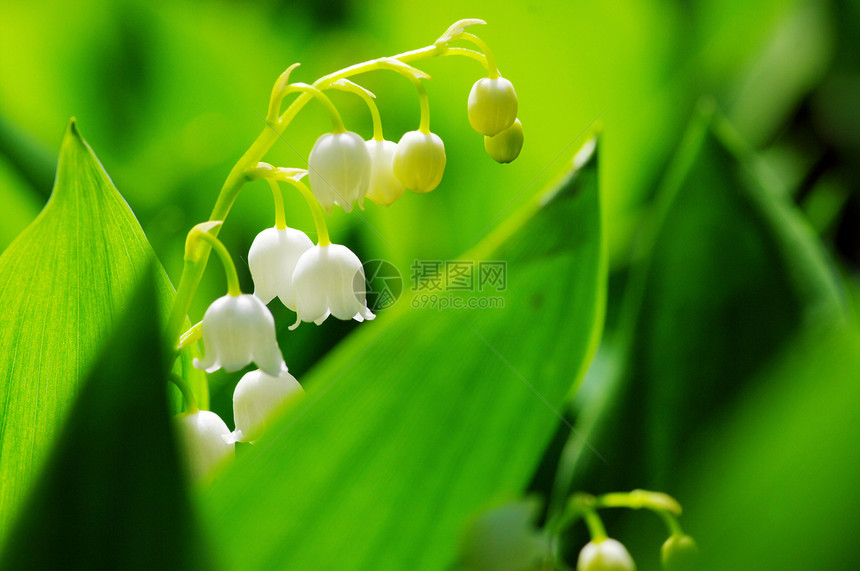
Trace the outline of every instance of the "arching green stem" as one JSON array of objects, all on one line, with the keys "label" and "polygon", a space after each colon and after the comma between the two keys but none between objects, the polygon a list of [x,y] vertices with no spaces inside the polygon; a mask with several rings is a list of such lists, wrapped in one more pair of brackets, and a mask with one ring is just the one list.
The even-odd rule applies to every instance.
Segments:
[{"label": "arching green stem", "polygon": [[584,522],[588,528],[590,534],[593,541],[598,542],[602,541],[608,538],[608,536],[602,521],[595,509],[589,509],[584,509],[582,513]]},{"label": "arching green stem", "polygon": [[312,85],[301,83],[296,83],[291,85],[287,88],[287,92],[294,91],[299,91],[310,94],[316,98],[324,106],[330,117],[334,133],[341,133],[346,131],[343,121],[337,109],[328,96],[323,93],[320,89]]},{"label": "arching green stem", "polygon": [[429,134],[430,130],[429,126],[430,122],[430,114],[429,99],[427,95],[426,90],[420,78],[413,78],[413,82],[415,85],[418,92],[420,107],[420,116],[419,131],[425,134]]},{"label": "arching green stem", "polygon": [[379,141],[384,139],[381,119],[380,114],[372,93],[358,85],[345,79],[332,83],[330,87],[358,95],[365,103],[370,111],[373,127],[373,139]]},{"label": "arching green stem", "polygon": [[286,223],[284,203],[282,194],[278,183],[270,178],[266,179],[270,186],[273,193],[274,206],[275,210],[275,228],[282,230],[287,227]]},{"label": "arching green stem", "polygon": [[308,186],[302,182],[292,178],[288,178],[283,181],[292,185],[300,191],[308,204],[313,216],[318,236],[318,244],[325,247],[331,243],[323,211],[319,203]]},{"label": "arching green stem", "polygon": [[224,270],[228,288],[228,294],[235,297],[242,294],[235,265],[230,254],[221,241],[207,231],[210,228],[222,225],[220,221],[216,226],[211,222],[207,222],[195,226],[189,233],[186,242],[186,261],[193,260],[198,257],[197,250],[199,241],[203,241],[209,244],[216,252],[220,257]]},{"label": "arching green stem", "polygon": [[170,374],[169,379],[180,391],[183,397],[185,405],[185,413],[194,413],[199,411],[199,408],[193,392],[183,378],[176,374]]},{"label": "arching green stem", "polygon": [[488,45],[476,35],[466,32],[464,32],[455,39],[462,39],[470,42],[474,44],[482,51],[486,58],[488,76],[492,79],[498,78],[500,74],[497,67],[495,59]]}]

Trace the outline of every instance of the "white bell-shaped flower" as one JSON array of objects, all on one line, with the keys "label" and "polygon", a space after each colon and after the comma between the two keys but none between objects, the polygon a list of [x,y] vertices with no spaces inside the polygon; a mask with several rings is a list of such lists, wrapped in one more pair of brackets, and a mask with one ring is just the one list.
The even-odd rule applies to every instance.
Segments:
[{"label": "white bell-shaped flower", "polygon": [[184,413],[173,417],[173,423],[179,446],[186,466],[191,477],[196,481],[204,480],[214,474],[215,471],[233,459],[235,447],[233,438],[229,429],[222,419],[214,412],[199,410],[191,413]]},{"label": "white bell-shaped flower", "polygon": [[366,302],[365,275],[360,261],[356,255],[345,246],[336,244],[316,245],[308,250],[300,257],[293,275],[293,284],[296,295],[297,322],[290,329],[297,327],[303,321],[320,324],[330,315],[342,320],[354,319],[358,321],[375,319],[375,315],[368,309]]},{"label": "white bell-shaped flower", "polygon": [[493,136],[512,125],[517,116],[518,105],[517,96],[513,84],[508,80],[502,77],[492,78],[486,77],[477,81],[472,88],[468,100],[468,116],[471,126],[479,133],[486,136]]},{"label": "white bell-shaped flower", "polygon": [[337,133],[327,133],[319,137],[310,154],[308,161],[308,174],[311,188],[319,203],[330,213],[334,204],[340,205],[346,212],[350,212],[356,199],[363,208],[363,200],[367,192],[370,180],[371,161],[365,142],[358,134],[348,131]]},{"label": "white bell-shaped flower", "polygon": [[396,176],[406,187],[414,192],[421,193],[429,192],[436,188],[442,179],[446,163],[446,157],[444,143],[435,133],[425,133],[416,130],[405,133],[398,143],[393,160],[393,167]]},{"label": "white bell-shaped flower", "polygon": [[301,386],[295,378],[285,370],[277,377],[270,376],[258,369],[245,374],[241,379],[234,390],[233,399],[234,420],[236,428],[233,435],[238,442],[249,442],[256,441],[261,435],[268,421],[289,405],[303,396],[304,392]]},{"label": "white bell-shaped flower", "polygon": [[299,256],[314,245],[309,237],[302,231],[290,228],[279,229],[273,227],[263,231],[256,236],[249,250],[248,261],[255,288],[254,294],[266,305],[276,296],[288,308],[295,311],[295,297],[292,285],[292,276]]},{"label": "white bell-shaped flower", "polygon": [[511,125],[494,136],[484,136],[484,142],[485,150],[496,162],[504,164],[509,163],[518,157],[523,145],[524,139],[523,128],[519,119],[516,119]]},{"label": "white bell-shaped flower", "polygon": [[194,360],[194,366],[211,373],[223,367],[227,371],[237,371],[254,361],[260,369],[277,377],[286,367],[276,340],[275,324],[271,313],[259,298],[250,294],[242,294],[237,296],[226,295],[214,301],[207,310],[202,321],[202,335],[205,354],[203,358]]},{"label": "white bell-shaped flower", "polygon": [[371,173],[369,189],[366,195],[367,198],[378,204],[388,206],[400,197],[405,192],[405,186],[395,174],[393,168],[394,155],[398,145],[392,141],[373,139],[365,142],[371,158]]},{"label": "white bell-shaped flower", "polygon": [[624,545],[614,539],[607,538],[600,540],[592,540],[580,552],[577,564],[577,571],[635,571],[636,567],[634,561]]}]

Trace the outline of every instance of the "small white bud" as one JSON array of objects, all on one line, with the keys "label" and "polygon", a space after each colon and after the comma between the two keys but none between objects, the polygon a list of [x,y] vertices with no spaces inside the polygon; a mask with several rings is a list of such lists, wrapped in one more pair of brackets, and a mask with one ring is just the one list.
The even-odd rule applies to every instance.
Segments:
[{"label": "small white bud", "polygon": [[207,310],[202,321],[202,335],[205,353],[203,359],[194,359],[194,366],[211,373],[223,367],[227,371],[238,371],[253,361],[263,370],[275,376],[280,374],[286,367],[277,343],[274,320],[269,310],[258,297],[250,294],[244,294],[237,296],[226,295],[214,301]]},{"label": "small white bud", "polygon": [[484,142],[485,150],[495,161],[503,164],[511,162],[517,158],[522,148],[524,139],[522,124],[518,118],[511,125],[494,136],[484,136]]},{"label": "small white bud", "polygon": [[473,85],[468,100],[468,116],[470,124],[478,133],[488,136],[493,136],[512,125],[517,116],[518,104],[516,92],[511,82],[503,77],[496,78],[482,78]]},{"label": "small white bud", "polygon": [[214,412],[199,410],[192,413],[184,413],[173,417],[173,423],[179,446],[187,469],[193,480],[198,481],[204,480],[213,475],[215,471],[233,459],[235,446],[229,429],[222,419]]},{"label": "small white bud", "polygon": [[286,307],[295,311],[295,296],[292,285],[292,275],[300,255],[314,245],[308,236],[300,230],[289,228],[282,229],[268,228],[257,235],[249,250],[248,261],[255,288],[254,294],[266,305],[277,296]]},{"label": "small white bud", "polygon": [[404,134],[398,143],[394,154],[393,165],[395,175],[406,187],[414,192],[421,193],[429,192],[436,188],[442,179],[446,163],[446,156],[443,142],[436,134],[417,131],[411,131]]},{"label": "small white bud", "polygon": [[388,206],[400,197],[405,192],[405,186],[394,173],[393,166],[394,155],[398,145],[392,141],[373,139],[365,142],[371,158],[371,173],[369,189],[366,195],[367,198],[378,204]]},{"label": "small white bud", "polygon": [[247,442],[256,441],[261,435],[267,423],[290,403],[304,395],[304,391],[296,379],[284,369],[279,377],[270,376],[260,370],[256,370],[246,373],[241,379],[234,390],[233,399],[234,420],[236,427],[234,434],[237,442]]},{"label": "small white bud", "polygon": [[635,563],[626,548],[619,541],[609,538],[601,540],[594,540],[588,543],[580,552],[577,564],[577,571],[636,571]]},{"label": "small white bud", "polygon": [[350,212],[356,199],[363,207],[363,199],[367,192],[370,179],[370,158],[364,140],[354,132],[346,131],[339,133],[328,133],[319,137],[310,154],[308,161],[308,175],[312,191],[321,205],[330,213],[333,204],[340,205],[346,212]]}]

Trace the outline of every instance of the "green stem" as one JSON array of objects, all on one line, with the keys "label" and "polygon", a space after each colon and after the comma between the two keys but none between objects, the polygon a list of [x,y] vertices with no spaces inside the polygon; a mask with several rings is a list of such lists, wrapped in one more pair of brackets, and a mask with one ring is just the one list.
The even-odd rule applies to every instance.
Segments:
[{"label": "green stem", "polygon": [[602,521],[595,509],[588,508],[582,511],[583,518],[593,541],[598,542],[602,541],[608,538],[608,536]]},{"label": "green stem", "polygon": [[193,392],[183,378],[175,374],[170,374],[169,379],[180,391],[183,397],[185,404],[185,413],[194,413],[199,411],[199,408]]},{"label": "green stem", "polygon": [[664,510],[652,510],[663,520],[671,536],[672,535],[683,535],[683,531],[679,521],[674,515]]},{"label": "green stem", "polygon": [[486,58],[488,76],[492,79],[498,78],[500,74],[498,70],[494,56],[488,45],[476,35],[466,32],[461,33],[456,39],[462,39],[470,42],[474,44],[482,51]]},{"label": "green stem", "polygon": [[430,120],[430,114],[429,99],[427,95],[426,90],[421,80],[417,78],[413,78],[413,82],[417,88],[420,104],[420,118],[419,131],[425,134],[429,134],[430,132],[429,124]]},{"label": "green stem", "polygon": [[292,178],[288,178],[283,181],[290,184],[300,191],[308,204],[313,216],[318,236],[318,244],[325,247],[331,243],[323,211],[319,203],[308,186],[298,180]]},{"label": "green stem", "polygon": [[331,118],[334,133],[341,133],[346,131],[342,118],[337,109],[329,97],[324,94],[317,86],[300,83],[289,85],[289,91],[299,91],[303,93],[308,93],[315,97],[325,108]]},{"label": "green stem", "polygon": [[273,194],[275,213],[275,228],[279,230],[286,229],[287,225],[286,224],[284,203],[282,194],[278,183],[270,178],[266,178],[267,182],[270,184]]},{"label": "green stem", "polygon": [[379,141],[384,139],[381,119],[379,111],[372,94],[360,86],[347,80],[343,80],[331,85],[331,87],[352,93],[358,95],[366,104],[371,114],[373,129],[373,139]]},{"label": "green stem", "polygon": [[229,295],[236,297],[242,294],[237,272],[235,265],[229,252],[220,240],[208,232],[202,231],[196,227],[190,232],[188,240],[191,245],[187,247],[187,251],[196,247],[196,241],[201,240],[208,243],[216,252],[220,257],[225,273]]}]

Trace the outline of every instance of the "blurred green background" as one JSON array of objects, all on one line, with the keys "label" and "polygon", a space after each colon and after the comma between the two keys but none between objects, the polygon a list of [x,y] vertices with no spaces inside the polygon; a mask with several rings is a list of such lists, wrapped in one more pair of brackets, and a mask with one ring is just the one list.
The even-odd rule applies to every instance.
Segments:
[{"label": "blurred green background", "polygon": [[[810,492],[847,489],[857,465],[836,466],[827,479],[802,465],[809,457],[800,453],[774,475],[757,464],[752,432],[781,423],[811,427],[800,434],[823,434],[808,445],[827,447],[827,412],[854,383],[827,385],[828,378],[856,380],[855,342],[833,341],[843,352],[820,348],[800,316],[807,310],[793,277],[754,252],[730,264],[752,242],[745,217],[707,197],[739,182],[716,180],[732,163],[711,163],[686,184],[705,189],[688,210],[666,215],[681,224],[692,211],[700,225],[659,233],[654,221],[655,198],[701,98],[710,99],[752,152],[745,175],[759,178],[798,216],[795,222],[818,238],[830,271],[839,274],[843,309],[857,296],[860,255],[860,111],[860,5],[854,1],[754,0],[555,2],[258,2],[4,2],[0,11],[0,252],[34,219],[50,194],[60,139],[71,115],[140,221],[174,284],[181,270],[185,232],[207,216],[228,170],[261,130],[271,84],[290,63],[303,63],[293,77],[304,82],[355,62],[428,45],[456,19],[476,17],[489,23],[475,31],[493,48],[503,74],[516,85],[526,142],[519,160],[501,167],[488,158],[466,118],[466,97],[482,71],[474,61],[449,58],[420,64],[430,75],[431,128],[444,139],[449,163],[441,186],[428,195],[408,194],[387,209],[371,204],[358,217],[337,212],[329,218],[333,240],[350,245],[362,259],[391,260],[408,280],[413,259],[450,260],[479,242],[493,227],[533,196],[536,182],[557,171],[596,120],[602,123],[600,170],[611,268],[605,341],[584,388],[568,414],[572,421],[616,426],[600,432],[610,464],[577,465],[572,484],[599,493],[618,487],[658,487],[677,496],[705,514],[725,513],[725,521],[698,522],[692,531],[727,540],[740,507],[707,503],[733,494],[703,477],[712,442],[730,462],[749,463],[748,470],[734,474],[739,487],[762,489],[786,471],[798,474],[779,493],[790,494],[794,483],[807,482]],[[246,187],[221,235],[237,260],[243,285],[250,289],[246,252],[255,234],[273,223],[270,190],[260,181]],[[273,305],[286,361],[298,378],[355,326],[340,322],[286,332],[293,315]],[[379,72],[359,79],[377,95],[387,138],[395,140],[417,125],[418,107],[413,87],[400,76]],[[266,159],[276,165],[303,167],[313,142],[329,125],[323,111],[311,103]],[[562,428],[545,456],[531,489],[546,494],[571,440]],[[369,113],[355,96],[333,93],[349,128],[370,137]],[[238,375],[212,376],[213,408],[229,420],[231,392]],[[218,270],[208,270],[191,315],[196,319],[224,287]],[[638,543],[656,542],[635,514],[617,523],[638,559]],[[709,292],[710,281],[729,272],[749,288],[747,297]],[[287,194],[288,222],[313,234],[311,218],[299,196]],[[686,260],[680,245],[701,241],[710,255],[700,267],[671,266]],[[802,387],[830,386],[834,396],[806,414]],[[796,376],[778,364],[798,335],[803,341]],[[636,277],[642,261],[665,270],[661,282]],[[853,458],[850,437],[824,458]],[[642,310],[633,309],[630,284],[643,280]],[[846,545],[841,550],[823,569],[848,569]],[[793,541],[827,541],[827,522],[812,532]],[[777,302],[744,321],[750,305],[777,298]],[[808,367],[816,358],[833,369],[826,379]],[[798,522],[822,508],[812,502],[795,514]],[[606,397],[617,377],[626,397]],[[721,397],[701,403],[698,384]],[[591,413],[601,398],[622,403]],[[668,261],[652,261],[655,247]],[[748,422],[736,435],[728,426]],[[636,395],[653,401],[643,409]],[[782,503],[773,514],[791,512]]]}]

